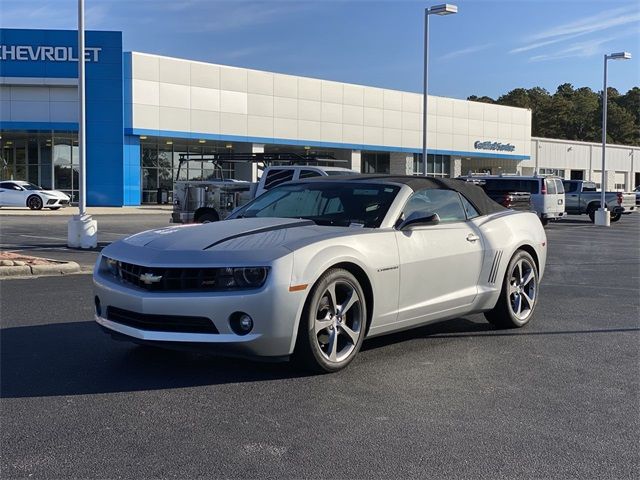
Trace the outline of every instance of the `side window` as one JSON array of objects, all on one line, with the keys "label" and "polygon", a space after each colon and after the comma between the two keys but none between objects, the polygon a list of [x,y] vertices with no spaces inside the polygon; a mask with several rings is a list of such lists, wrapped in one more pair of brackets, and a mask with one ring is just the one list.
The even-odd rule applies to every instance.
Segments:
[{"label": "side window", "polygon": [[564,194],[565,192],[563,184],[561,180],[557,179],[555,181],[557,192],[559,194]]},{"label": "side window", "polygon": [[544,179],[545,183],[547,194],[557,194],[557,191],[555,181],[552,179]]},{"label": "side window", "polygon": [[467,218],[458,193],[452,190],[432,189],[424,189],[413,194],[407,202],[403,211],[403,215],[405,219],[414,212],[437,213],[442,223],[449,222],[465,221]]},{"label": "side window", "polygon": [[273,188],[278,185],[293,180],[294,170],[292,169],[275,169],[269,171],[265,179],[264,188],[266,190]]},{"label": "side window", "polygon": [[460,194],[460,198],[465,212],[468,220],[479,216],[479,214],[475,207],[468,201],[464,195]]},{"label": "side window", "polygon": [[322,176],[318,171],[310,170],[301,170],[299,175],[299,179],[302,179],[316,177]]},{"label": "side window", "polygon": [[575,182],[574,182],[567,181],[563,182],[563,188],[566,193],[570,193],[575,191],[577,189],[577,185],[579,185]]}]

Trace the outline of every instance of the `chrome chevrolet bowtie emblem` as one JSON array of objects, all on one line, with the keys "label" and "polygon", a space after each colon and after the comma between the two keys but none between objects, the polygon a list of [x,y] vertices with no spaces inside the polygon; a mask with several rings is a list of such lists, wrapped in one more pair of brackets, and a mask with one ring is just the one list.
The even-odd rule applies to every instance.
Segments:
[{"label": "chrome chevrolet bowtie emblem", "polygon": [[149,285],[160,282],[162,279],[162,275],[155,275],[151,273],[144,273],[139,276],[139,280],[145,284]]}]

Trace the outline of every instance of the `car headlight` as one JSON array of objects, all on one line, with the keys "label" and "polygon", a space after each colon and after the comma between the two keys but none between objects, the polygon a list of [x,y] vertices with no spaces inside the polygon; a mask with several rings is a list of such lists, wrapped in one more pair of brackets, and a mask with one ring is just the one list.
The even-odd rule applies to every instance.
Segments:
[{"label": "car headlight", "polygon": [[216,287],[225,289],[244,288],[259,288],[265,283],[268,273],[268,267],[239,267],[235,268],[228,267],[218,269],[215,282],[214,283]]},{"label": "car headlight", "polygon": [[104,263],[106,271],[117,277],[119,276],[119,262],[116,260],[107,257],[103,257],[104,259]]},{"label": "car headlight", "polygon": [[237,286],[243,288],[257,288],[262,286],[266,279],[268,271],[267,267],[244,267],[240,268],[234,268],[234,278]]}]

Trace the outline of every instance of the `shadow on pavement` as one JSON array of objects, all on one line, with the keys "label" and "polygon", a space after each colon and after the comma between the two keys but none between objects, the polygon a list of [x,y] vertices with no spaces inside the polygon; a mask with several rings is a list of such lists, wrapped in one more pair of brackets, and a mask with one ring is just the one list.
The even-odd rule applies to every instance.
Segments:
[{"label": "shadow on pavement", "polygon": [[[127,342],[116,342],[102,332],[93,321],[6,328],[0,331],[0,398],[13,398],[104,393],[180,388],[194,386],[284,379],[306,376],[287,363],[262,363],[245,360],[220,358],[209,355],[136,346]],[[460,318],[365,341],[363,350],[373,350],[406,341],[429,337],[433,339],[484,336],[548,335],[640,331],[640,328],[538,332],[524,329],[515,331],[499,331],[487,323],[479,323]]]},{"label": "shadow on pavement", "polygon": [[529,330],[526,326],[519,329],[506,330],[500,329],[487,322],[474,322],[461,317],[457,319],[444,321],[431,324],[426,326],[374,338],[366,341],[363,346],[363,351],[370,350],[406,341],[427,337],[434,339],[445,338],[456,338],[524,336],[571,335],[634,332],[640,332],[639,327],[578,330],[538,331]]},{"label": "shadow on pavement", "polygon": [[87,394],[165,389],[236,382],[259,381],[303,376],[285,363],[272,364],[214,357],[207,355],[137,346],[127,342],[116,342],[102,332],[93,321],[6,328],[0,331],[0,398],[11,398]]}]

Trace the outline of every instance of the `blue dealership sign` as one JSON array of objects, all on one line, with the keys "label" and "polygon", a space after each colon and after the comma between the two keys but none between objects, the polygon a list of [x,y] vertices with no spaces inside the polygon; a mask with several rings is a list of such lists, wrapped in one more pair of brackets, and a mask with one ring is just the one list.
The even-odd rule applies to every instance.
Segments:
[{"label": "blue dealership sign", "polygon": [[[121,32],[107,31],[87,31],[85,35],[87,142],[87,199],[89,205],[109,205],[140,204],[139,168],[124,168],[124,159],[131,148],[125,148],[123,117],[123,57]],[[5,84],[30,85],[30,79],[36,79],[33,85],[56,85],[59,79],[78,79],[78,64],[77,31],[53,30],[0,29],[0,76]],[[13,122],[1,119],[1,129],[55,131],[61,129],[60,124],[43,122]],[[77,130],[77,123],[67,125],[65,129]]]},{"label": "blue dealership sign", "polygon": [[[77,38],[77,31],[57,30],[0,29],[0,77],[61,78],[77,78],[78,63]],[[122,32],[109,32],[87,31],[86,36],[85,55],[87,76],[112,78],[116,75],[122,76]]]}]

